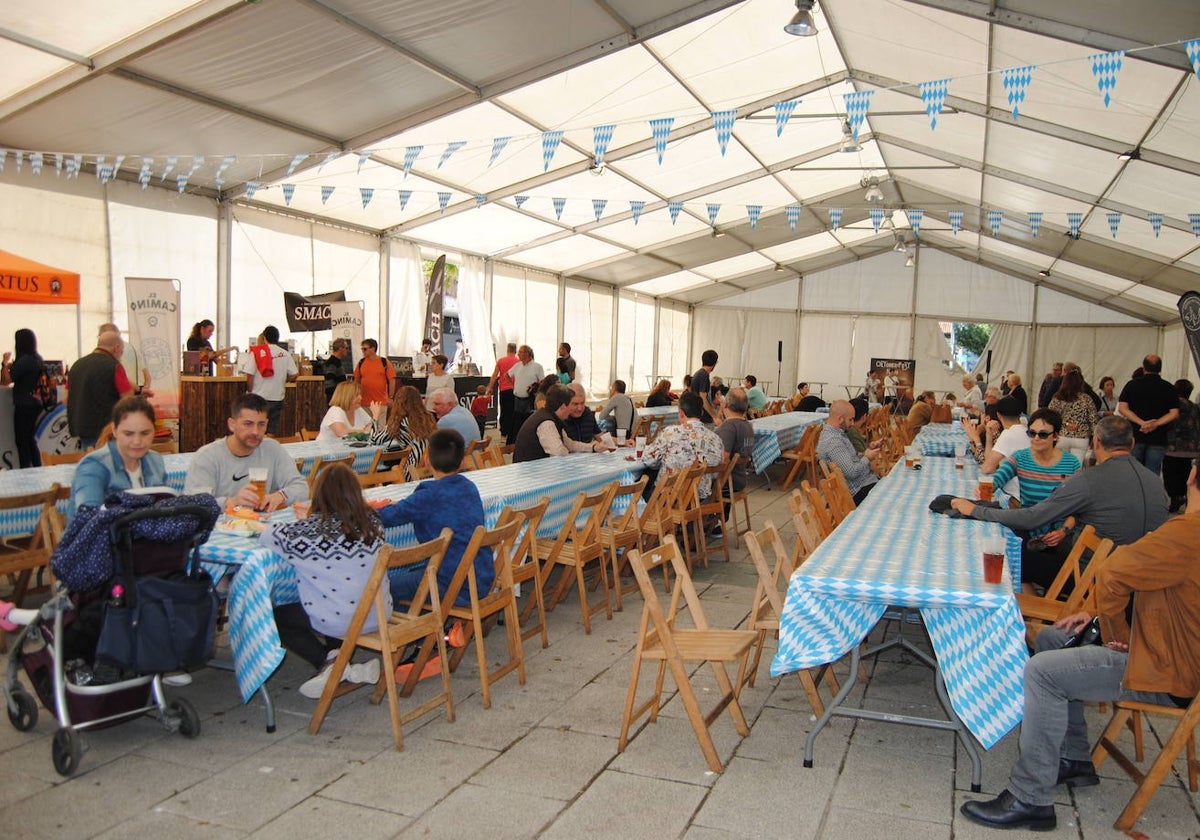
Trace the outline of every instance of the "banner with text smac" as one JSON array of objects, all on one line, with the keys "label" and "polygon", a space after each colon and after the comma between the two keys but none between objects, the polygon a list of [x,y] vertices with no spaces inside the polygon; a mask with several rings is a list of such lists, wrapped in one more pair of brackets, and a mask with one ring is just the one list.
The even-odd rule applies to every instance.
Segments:
[{"label": "banner with text smac", "polygon": [[346,301],[344,291],[312,295],[304,295],[292,292],[284,292],[285,312],[290,332],[317,332],[331,329],[330,303]]},{"label": "banner with text smac", "polygon": [[180,286],[177,280],[147,278],[125,277],[126,291],[129,308],[129,337],[143,367],[150,373],[153,396],[151,400],[159,419],[179,418],[181,355],[180,304]]}]

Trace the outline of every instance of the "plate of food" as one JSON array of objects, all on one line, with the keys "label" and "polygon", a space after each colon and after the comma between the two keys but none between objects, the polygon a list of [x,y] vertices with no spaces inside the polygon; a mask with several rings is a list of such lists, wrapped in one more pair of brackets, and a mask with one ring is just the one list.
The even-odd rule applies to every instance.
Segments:
[{"label": "plate of food", "polygon": [[238,517],[219,520],[214,528],[220,532],[237,536],[250,537],[256,537],[266,530],[267,525],[259,521]]},{"label": "plate of food", "polygon": [[368,433],[360,431],[352,431],[343,436],[343,442],[352,447],[366,447],[369,443],[370,437]]}]

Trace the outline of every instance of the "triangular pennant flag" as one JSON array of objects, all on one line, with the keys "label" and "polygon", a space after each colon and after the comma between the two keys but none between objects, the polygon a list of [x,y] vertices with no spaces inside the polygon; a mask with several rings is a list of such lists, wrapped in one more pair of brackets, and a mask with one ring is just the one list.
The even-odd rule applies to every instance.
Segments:
[{"label": "triangular pennant flag", "polygon": [[869,217],[875,233],[878,233],[886,212],[882,207],[871,207],[869,210]]},{"label": "triangular pennant flag", "polygon": [[285,205],[289,206],[294,194],[297,186],[293,183],[286,183],[282,185],[282,193],[285,199]]},{"label": "triangular pennant flag", "polygon": [[1200,237],[1200,213],[1189,213],[1188,216],[1192,231],[1196,237]]},{"label": "triangular pennant flag", "polygon": [[1163,217],[1162,213],[1158,212],[1148,212],[1148,218],[1155,236],[1158,239],[1162,229]]},{"label": "triangular pennant flag", "polygon": [[561,129],[542,133],[542,147],[544,171],[547,171],[556,151],[560,144],[564,133]]},{"label": "triangular pennant flag", "polygon": [[511,138],[508,136],[494,138],[492,150],[488,164],[489,168],[496,160],[506,147]]},{"label": "triangular pennant flag", "polygon": [[481,207],[486,202],[487,198],[487,194],[475,194],[475,200],[477,209]]},{"label": "triangular pennant flag", "polygon": [[[96,157],[95,166],[95,177],[100,180],[106,165],[106,156],[101,155]],[[14,151],[14,156],[16,164],[16,169],[19,174],[23,161],[23,151]]]},{"label": "triangular pennant flag", "polygon": [[1028,215],[1029,228],[1031,234],[1035,239],[1039,236],[1043,218],[1043,212],[1039,211],[1030,211]]},{"label": "triangular pennant flag", "polygon": [[[61,177],[63,166],[64,156],[60,153],[56,153],[53,154],[56,172],[56,177]],[[3,150],[0,150],[0,172],[3,172]]]},{"label": "triangular pennant flag", "polygon": [[177,164],[177,156],[171,155],[166,158],[164,169],[161,176],[160,183],[162,183],[175,168]]},{"label": "triangular pennant flag", "polygon": [[668,211],[673,225],[676,223],[683,206],[683,201],[668,201]]},{"label": "triangular pennant flag", "polygon": [[776,124],[777,137],[781,136],[784,128],[789,121],[796,107],[802,101],[798,99],[780,101],[774,105],[775,120]]},{"label": "triangular pennant flag", "polygon": [[82,156],[78,154],[69,156],[66,160],[66,171],[68,180],[73,177],[77,177],[82,165]]},{"label": "triangular pennant flag", "polygon": [[372,200],[374,189],[366,187],[360,187],[359,190],[363,209],[366,209]]},{"label": "triangular pennant flag", "polygon": [[753,205],[746,205],[746,208],[749,220],[751,230],[755,230],[761,214],[763,207],[762,205],[755,204]]},{"label": "triangular pennant flag", "polygon": [[1200,39],[1193,39],[1184,42],[1185,51],[1192,64],[1194,72],[1198,80],[1200,80]]},{"label": "triangular pennant flag", "polygon": [[256,181],[247,181],[245,185],[245,194],[247,200],[252,200],[260,186],[260,182]]},{"label": "triangular pennant flag", "polygon": [[7,149],[0,148],[0,173],[4,173],[4,167],[6,162],[7,154]]},{"label": "triangular pennant flag", "polygon": [[630,200],[630,209],[635,226],[637,225],[646,203],[644,200]]},{"label": "triangular pennant flag", "polygon": [[308,154],[304,153],[299,153],[294,156],[285,173],[285,177],[291,177],[300,164],[307,160]]},{"label": "triangular pennant flag", "polygon": [[930,118],[931,130],[936,130],[937,117],[942,111],[951,79],[939,80],[922,82],[918,84],[921,98],[925,106],[926,115]]},{"label": "triangular pennant flag", "polygon": [[[113,164],[113,170],[114,174],[119,171],[127,155],[119,155],[115,157]],[[29,153],[29,157],[31,164],[35,153]]]},{"label": "triangular pennant flag", "polygon": [[716,134],[721,154],[723,157],[725,155],[732,130],[737,114],[737,110],[723,110],[711,113],[714,130]]},{"label": "triangular pennant flag", "polygon": [[193,155],[191,167],[188,173],[188,180],[196,174],[205,164],[205,157],[202,155]]},{"label": "triangular pennant flag", "polygon": [[[14,151],[14,157],[16,170],[19,174],[22,168],[24,157],[24,152],[19,150]],[[97,166],[98,168],[100,163],[105,159],[102,155],[97,162]]]},{"label": "triangular pennant flag", "polygon": [[788,224],[790,232],[795,233],[799,218],[801,209],[800,205],[795,204],[785,206],[785,214]]},{"label": "triangular pennant flag", "polygon": [[150,182],[155,158],[143,156],[138,178],[138,183],[144,191]]},{"label": "triangular pennant flag", "polygon": [[[341,155],[341,151],[330,151],[325,157],[322,162],[318,167],[318,174],[323,167],[336,159]],[[361,162],[360,167],[361,169]]]},{"label": "triangular pennant flag", "polygon": [[177,178],[177,188],[179,195],[183,194],[190,179],[188,174],[181,173]]},{"label": "triangular pennant flag", "polygon": [[36,176],[40,176],[43,166],[43,153],[39,151],[29,153],[29,158],[31,170],[31,173]]},{"label": "triangular pennant flag", "polygon": [[593,210],[597,224],[598,224],[608,201],[603,199],[592,199]]},{"label": "triangular pennant flag", "polygon": [[321,201],[324,206],[335,190],[335,186],[327,185],[320,186]]},{"label": "triangular pennant flag", "polygon": [[716,219],[719,213],[721,205],[714,203],[706,203],[706,209],[710,225],[710,226],[715,227],[716,223]]},{"label": "triangular pennant flag", "polygon": [[843,219],[844,209],[840,207],[831,207],[828,211],[829,220],[834,231],[839,230]]},{"label": "triangular pennant flag", "polygon": [[451,197],[451,192],[440,191],[437,193],[438,197],[439,213],[444,213],[447,207]]},{"label": "triangular pennant flag", "polygon": [[924,209],[910,209],[906,211],[910,226],[913,232],[914,238],[919,238],[920,228],[923,221],[924,213]]},{"label": "triangular pennant flag", "polygon": [[593,126],[593,149],[594,161],[597,166],[604,164],[604,158],[612,139],[615,129],[615,124]]},{"label": "triangular pennant flag", "polygon": [[552,202],[555,213],[558,220],[561,220],[562,214],[565,207],[566,199],[564,198],[552,198]]},{"label": "triangular pennant flag", "polygon": [[1018,118],[1020,105],[1025,101],[1028,87],[1031,82],[1034,66],[1031,65],[1006,69],[1002,71],[1002,84],[1006,93],[1008,103],[1011,107],[1013,121]]},{"label": "triangular pennant flag", "polygon": [[439,170],[446,163],[453,154],[466,145],[466,141],[453,141],[448,143],[442,154],[437,167]]},{"label": "triangular pennant flag", "polygon": [[661,166],[662,163],[670,132],[673,126],[674,117],[667,117],[649,120],[653,140],[658,162]]},{"label": "triangular pennant flag", "polygon": [[851,128],[852,138],[857,139],[859,128],[863,122],[870,103],[873,90],[866,90],[843,94],[847,115],[847,120]]},{"label": "triangular pennant flag", "polygon": [[423,149],[423,145],[415,145],[406,147],[403,165],[403,172],[406,177]]},{"label": "triangular pennant flag", "polygon": [[1078,239],[1080,234],[1080,228],[1082,220],[1082,213],[1076,212],[1068,212],[1067,217],[1069,232],[1072,238]]},{"label": "triangular pennant flag", "polygon": [[358,159],[357,163],[356,174],[361,172],[362,166],[369,160],[372,153],[371,151],[360,151],[358,154]]},{"label": "triangular pennant flag", "polygon": [[1120,212],[1114,211],[1106,211],[1106,217],[1112,238],[1116,239],[1122,215]]},{"label": "triangular pennant flag", "polygon": [[520,209],[525,202],[529,199],[529,195],[517,195],[513,197],[517,208]]},{"label": "triangular pennant flag", "polygon": [[1090,56],[1092,73],[1097,82],[1098,88],[1103,97],[1105,107],[1109,106],[1111,99],[1111,95],[1122,67],[1125,51],[1120,50]]},{"label": "triangular pennant flag", "polygon": [[411,198],[412,194],[412,190],[399,190],[398,195],[400,203],[400,208],[402,212],[405,209],[408,202]]},{"label": "triangular pennant flag", "polygon": [[949,219],[953,234],[957,235],[962,227],[964,212],[961,210],[951,210],[949,213]]},{"label": "triangular pennant flag", "polygon": [[221,189],[224,183],[223,176],[225,172],[237,159],[236,155],[228,154],[223,157],[214,178],[214,182],[218,189]]},{"label": "triangular pennant flag", "polygon": [[987,213],[988,224],[993,236],[997,238],[1003,221],[1003,212],[1000,210],[988,210]]}]

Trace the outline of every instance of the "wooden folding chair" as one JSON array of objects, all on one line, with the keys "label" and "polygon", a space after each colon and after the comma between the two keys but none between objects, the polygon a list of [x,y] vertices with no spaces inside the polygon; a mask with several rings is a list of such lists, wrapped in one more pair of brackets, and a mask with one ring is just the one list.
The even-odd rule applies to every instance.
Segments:
[{"label": "wooden folding chair", "polygon": [[628,439],[633,440],[640,436],[646,436],[649,444],[649,435],[651,424],[651,417],[638,417],[629,434]]},{"label": "wooden folding chair", "polygon": [[299,433],[301,441],[315,441],[319,435],[319,431],[310,430],[306,428],[302,428]]},{"label": "wooden folding chair", "polygon": [[794,571],[816,548],[824,538],[817,517],[812,508],[798,488],[787,498],[797,539],[791,558],[791,566]]},{"label": "wooden folding chair", "polygon": [[473,440],[469,442],[464,454],[463,465],[464,469],[480,469],[484,468],[482,464],[481,457],[484,450],[490,447],[491,442],[491,438],[483,437],[485,438]]},{"label": "wooden folding chair", "polygon": [[310,496],[315,485],[317,477],[323,470],[327,469],[334,464],[344,464],[353,471],[353,467],[355,456],[352,452],[343,456],[327,458],[323,456],[318,456],[315,458],[311,469],[305,477],[309,487]]},{"label": "wooden folding chair", "polygon": [[822,495],[805,479],[800,488],[816,519],[822,539],[832,533],[836,525],[834,517]]},{"label": "wooden folding chair", "polygon": [[[51,582],[50,557],[65,528],[64,519],[56,507],[59,497],[68,498],[69,488],[54,484],[45,491],[0,498],[0,515],[7,511],[15,511],[27,508],[39,508],[37,518],[30,534],[5,540],[0,553],[0,576],[10,578],[14,584],[10,601],[19,607],[30,592],[48,587]],[[34,585],[34,575],[44,570],[47,578],[40,586]],[[0,631],[0,652],[7,650],[7,639],[4,631]]]},{"label": "wooden folding chair", "polygon": [[[713,722],[727,709],[739,735],[749,735],[749,728],[737,698],[745,677],[749,652],[756,638],[755,631],[710,628],[683,558],[673,537],[667,537],[661,545],[644,553],[635,550],[630,553],[630,563],[642,591],[644,602],[633,666],[625,704],[617,752],[623,752],[628,744],[630,725],[648,712],[649,722],[656,722],[661,703],[665,674],[669,668],[691,725],[710,769],[717,773],[724,771],[709,730]],[[714,708],[706,714],[702,712],[690,679],[691,663],[708,662],[721,694]],[[650,572],[666,564],[672,565],[675,578],[668,609],[665,613],[650,578]],[[658,666],[653,692],[647,700],[635,709],[640,672],[643,661],[656,661]],[[693,627],[684,629],[676,625],[682,596]],[[737,674],[732,683],[725,668],[726,663],[737,663]]]},{"label": "wooden folding chair", "polygon": [[[1197,793],[1200,764],[1197,760],[1194,739],[1194,731],[1200,719],[1200,696],[1184,708],[1131,701],[1116,701],[1113,715],[1092,753],[1092,761],[1098,769],[1109,755],[1137,784],[1135,791],[1114,824],[1114,828],[1129,833],[1165,778],[1169,775],[1180,752],[1186,749],[1186,766],[1189,790]],[[1144,774],[1117,745],[1116,740],[1122,729],[1144,713],[1171,717],[1177,721],[1174,729],[1163,745],[1160,753]],[[1137,759],[1141,760],[1141,728],[1139,720],[1133,727],[1136,741]]]},{"label": "wooden folding chair", "polygon": [[[456,648],[450,656],[450,671],[456,670],[466,652],[467,645],[474,638],[477,655],[483,707],[491,708],[491,684],[516,669],[520,685],[525,685],[525,670],[519,620],[512,576],[513,547],[522,524],[520,519],[511,517],[493,530],[480,525],[476,527],[454,575],[442,596],[442,612],[445,617],[464,620],[466,644]],[[489,629],[495,617],[503,612],[508,659],[496,670],[489,670],[485,639],[485,620]],[[475,569],[475,559],[483,549],[491,549],[495,579],[486,591],[480,586]],[[457,607],[456,602],[465,582],[469,593],[469,604]],[[424,667],[420,654],[412,670],[418,672]]]},{"label": "wooden folding chair", "polygon": [[[837,515],[839,522],[857,508],[842,469],[835,463],[822,460],[820,464],[825,474],[828,485],[826,495],[830,505]],[[825,488],[825,482],[821,485]]]},{"label": "wooden folding chair", "polygon": [[627,587],[621,581],[622,568],[628,564],[628,550],[639,548],[642,542],[642,535],[640,527],[638,505],[649,479],[648,475],[643,475],[636,483],[616,486],[608,512],[601,525],[600,533],[611,563],[612,585],[616,598],[616,611],[623,611],[623,594],[637,590],[636,580]]},{"label": "wooden folding chair", "polygon": [[303,440],[301,434],[297,433],[290,435],[282,435],[270,436],[280,444],[297,443]]},{"label": "wooden folding chair", "polygon": [[[380,652],[382,659],[382,674],[371,698],[372,705],[379,705],[385,690],[388,697],[394,743],[397,750],[403,750],[402,725],[440,706],[445,706],[447,720],[453,722],[455,718],[447,656],[443,634],[443,619],[437,583],[437,571],[452,537],[452,531],[446,527],[436,539],[405,549],[383,547],[365,587],[320,698],[310,720],[308,732],[315,735],[319,730],[334,698],[357,688],[357,684],[342,684],[341,678],[357,646]],[[398,655],[409,643],[419,643],[437,648],[440,664],[443,691],[416,708],[401,715],[395,678]],[[412,601],[405,611],[388,611],[385,590],[388,571],[427,561],[423,579]],[[376,631],[368,633],[362,632],[371,609],[375,611]],[[418,672],[413,668],[409,677],[415,683]]]},{"label": "wooden folding chair", "polygon": [[398,467],[404,470],[412,452],[411,445],[397,449],[389,450],[380,449],[376,451],[367,472],[386,471]]},{"label": "wooden folding chair", "polygon": [[[562,529],[556,539],[538,539],[538,555],[543,558],[542,583],[544,589],[554,569],[560,565],[575,570],[572,576],[565,567],[553,594],[546,601],[546,610],[552,610],[565,596],[573,581],[577,585],[585,633],[591,634],[590,617],[601,610],[605,610],[606,618],[612,620],[612,608],[604,547],[599,528],[606,515],[616,488],[615,482],[592,495],[581,492],[572,506]],[[599,575],[599,582],[602,592],[602,603],[589,604],[584,570],[594,563]]]},{"label": "wooden folding chair", "polygon": [[708,564],[703,525],[703,518],[700,513],[700,502],[698,492],[698,485],[707,468],[704,464],[695,462],[692,466],[682,471],[677,481],[672,499],[671,514],[674,528],[682,530],[684,555],[690,571],[693,567],[694,556],[698,554],[703,559],[706,569]]},{"label": "wooden folding chair", "polygon": [[50,453],[42,451],[40,454],[41,460],[43,466],[52,466],[64,464],[75,464],[82,460],[88,453],[87,451],[82,451],[66,453]]},{"label": "wooden folding chair", "polygon": [[[783,607],[783,595],[780,590],[780,582],[785,587],[790,576],[795,569],[775,525],[768,519],[760,531],[746,533],[747,547],[758,576],[748,628],[757,633],[753,656],[748,667],[747,684],[753,687],[768,632],[778,635]],[[819,694],[816,681],[823,677],[833,697],[841,690],[831,665],[799,670],[797,674],[814,714],[819,718],[824,712],[824,704]],[[774,566],[768,563],[764,549],[764,545],[770,545],[774,556]]]},{"label": "wooden folding chair", "polygon": [[786,491],[794,481],[799,480],[802,474],[806,478],[816,481],[816,448],[823,424],[815,423],[805,428],[800,440],[795,448],[785,451],[781,455],[784,460],[792,462],[792,466],[786,475],[780,490]]},{"label": "wooden folding chair", "polygon": [[715,516],[721,527],[721,539],[720,544],[726,563],[730,561],[728,541],[728,524],[725,518],[725,508],[726,500],[721,490],[730,482],[734,458],[717,465],[707,467],[702,476],[711,476],[710,494],[705,501],[697,498],[699,513],[698,540],[703,543],[703,554],[707,559],[707,534],[704,526],[708,516]]},{"label": "wooden folding chair", "polygon": [[854,508],[852,498],[848,502],[842,495],[832,479],[826,478],[819,481],[820,493],[825,502],[835,529]]},{"label": "wooden folding chair", "polygon": [[514,586],[528,583],[532,591],[519,615],[519,624],[522,628],[536,609],[538,622],[523,630],[521,636],[523,642],[540,634],[542,648],[548,647],[548,639],[545,602],[542,587],[542,566],[539,559],[537,543],[537,533],[550,501],[548,497],[542,497],[536,504],[523,508],[505,507],[498,518],[498,525],[515,519],[521,523],[521,530],[513,547],[511,569]]},{"label": "wooden folding chair", "polygon": [[398,465],[384,471],[370,471],[364,474],[355,474],[361,489],[372,487],[407,482],[407,475],[402,466]]},{"label": "wooden folding chair", "polygon": [[[748,505],[749,483],[739,491],[734,489],[733,475],[742,456],[734,453],[730,458],[730,465],[729,474],[726,482],[727,496],[730,507],[730,514],[728,522],[732,524],[735,547],[740,545],[739,539],[741,533],[751,530],[751,519]],[[741,503],[744,516],[744,528],[738,525],[738,507]]]},{"label": "wooden folding chair", "polygon": [[1060,618],[1076,613],[1088,606],[1093,595],[1093,589],[1097,570],[1115,546],[1111,540],[1099,538],[1092,526],[1087,525],[1078,536],[1071,550],[1055,578],[1042,596],[1018,592],[1016,596],[1018,604],[1031,636],[1035,636],[1044,626],[1052,624]]}]

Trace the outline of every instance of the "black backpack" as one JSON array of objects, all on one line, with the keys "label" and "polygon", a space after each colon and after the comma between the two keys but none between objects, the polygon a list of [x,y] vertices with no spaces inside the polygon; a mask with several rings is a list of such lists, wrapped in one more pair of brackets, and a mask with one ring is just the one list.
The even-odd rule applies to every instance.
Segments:
[{"label": "black backpack", "polygon": [[32,389],[32,396],[39,401],[44,410],[50,410],[56,407],[59,402],[58,390],[56,382],[43,365]]}]

